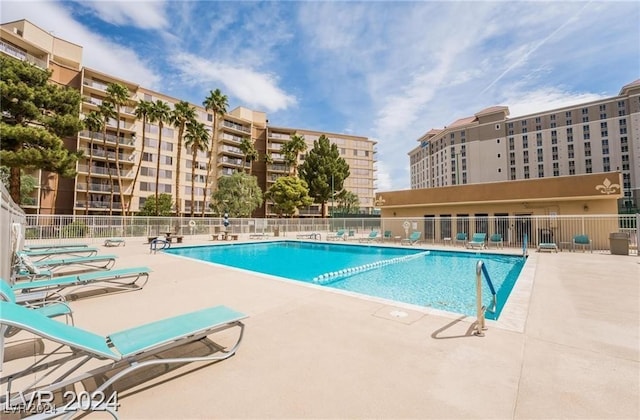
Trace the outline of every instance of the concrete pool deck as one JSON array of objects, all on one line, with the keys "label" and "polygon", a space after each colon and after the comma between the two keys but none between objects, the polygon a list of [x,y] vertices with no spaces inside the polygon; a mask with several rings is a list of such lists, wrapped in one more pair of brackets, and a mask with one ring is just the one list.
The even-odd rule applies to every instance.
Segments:
[{"label": "concrete pool deck", "polygon": [[[521,326],[512,328],[491,322],[484,337],[472,336],[474,318],[413,309],[406,306],[346,295],[287,281],[281,281],[160,253],[152,254],[142,238],[130,238],[125,247],[104,248],[101,253],[118,254],[116,267],[149,266],[153,271],[144,290],[71,301],[77,327],[104,334],[220,303],[247,314],[245,337],[235,357],[212,365],[192,364],[151,380],[137,387],[120,391],[120,416],[124,419],[192,418],[479,418],[487,419],[572,418],[603,418],[638,419],[640,415],[640,257],[594,253],[540,253],[530,250],[530,290],[517,297],[523,305]],[[189,240],[183,245],[212,244],[216,242]],[[396,311],[408,314],[399,318]]]}]

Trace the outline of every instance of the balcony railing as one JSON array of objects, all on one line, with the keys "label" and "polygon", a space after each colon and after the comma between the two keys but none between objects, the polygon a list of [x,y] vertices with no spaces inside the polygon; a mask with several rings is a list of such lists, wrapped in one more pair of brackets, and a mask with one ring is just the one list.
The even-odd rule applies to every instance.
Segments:
[{"label": "balcony railing", "polygon": [[83,85],[91,87],[102,91],[106,91],[107,89],[107,84],[102,83],[94,81],[90,79],[84,79],[83,81]]},{"label": "balcony railing", "polygon": [[[113,188],[107,184],[97,184],[93,183],[89,185],[89,191],[94,192],[108,192],[119,193],[120,190],[118,185],[114,182]],[[75,189],[79,192],[86,192],[87,188],[87,183],[78,183]]]},{"label": "balcony railing", "polygon": [[22,61],[26,61],[39,67],[46,70],[47,68],[47,61],[34,56],[9,44],[5,42],[0,40],[0,50]]},{"label": "balcony railing", "polygon": [[[108,157],[108,159],[115,161],[116,157],[116,152],[108,152],[108,153],[101,149],[93,149],[93,157]],[[131,154],[119,153],[119,159],[121,163],[135,163],[135,154]],[[84,151],[84,157],[87,158],[90,156],[90,149],[86,148],[80,148],[79,150]]]},{"label": "balcony railing", "polygon": [[[109,209],[110,205],[109,201],[89,201],[89,209]],[[76,208],[85,208],[87,201],[85,200],[76,200]],[[120,202],[115,202],[114,200],[112,208],[115,209],[121,209],[122,207]]]},{"label": "balcony railing", "polygon": [[236,136],[226,133],[224,133],[221,137],[222,140],[239,144],[242,142],[242,138],[238,136]]},{"label": "balcony railing", "polygon": [[[107,143],[118,143],[122,145],[129,146],[134,146],[135,141],[131,138],[124,137],[118,138],[116,135],[108,134],[107,133],[106,138]],[[103,141],[104,137],[102,133],[98,132],[92,132],[87,130],[83,130],[78,134],[82,137],[89,139],[92,137],[94,141]]]},{"label": "balcony railing", "polygon": [[224,127],[247,133],[250,133],[251,131],[249,127],[247,127],[228,121],[224,120],[223,125]]},{"label": "balcony railing", "polygon": [[[109,169],[101,167],[93,167],[91,170],[92,175],[109,175],[110,172],[112,176],[117,176],[117,170],[114,168]],[[135,174],[135,171],[131,170],[126,171],[121,169],[120,176],[124,178],[133,178]],[[84,173],[88,173],[89,165],[78,164],[78,172]]]}]

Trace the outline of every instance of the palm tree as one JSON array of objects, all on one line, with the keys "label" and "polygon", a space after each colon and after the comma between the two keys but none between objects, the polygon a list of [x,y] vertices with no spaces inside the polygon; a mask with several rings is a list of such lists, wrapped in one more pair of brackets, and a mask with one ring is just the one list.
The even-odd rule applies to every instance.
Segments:
[{"label": "palm tree", "polygon": [[102,129],[103,145],[105,155],[106,163],[106,167],[109,178],[111,191],[110,196],[109,215],[112,216],[113,214],[113,180],[107,143],[107,135],[106,131],[109,120],[116,117],[116,112],[113,103],[104,99],[99,106],[99,113],[102,117],[104,122]]},{"label": "palm tree", "polygon": [[243,172],[244,170],[244,162],[250,162],[249,170],[249,174],[253,173],[252,172],[252,165],[253,161],[257,160],[259,156],[254,144],[249,137],[245,136],[240,143],[239,147],[242,152],[244,156],[243,163]]},{"label": "palm tree", "polygon": [[174,126],[178,127],[177,161],[176,164],[176,214],[179,218],[181,214],[180,183],[180,170],[183,141],[186,125],[190,122],[195,121],[196,117],[196,109],[187,102],[185,101],[181,101],[176,104],[174,109],[170,115],[170,121]]},{"label": "palm tree", "polygon": [[299,135],[294,133],[290,135],[290,140],[283,145],[282,149],[287,166],[293,168],[293,176],[297,175],[298,159],[298,155],[303,152],[307,149],[307,145],[304,139],[304,135]]},{"label": "palm tree", "polygon": [[120,115],[121,107],[128,103],[130,94],[127,87],[118,83],[110,83],[106,89],[108,101],[112,103],[115,107],[116,113],[116,143],[115,150],[116,174],[119,190],[121,210],[122,215],[126,216],[124,204],[124,190],[122,184],[122,179],[120,171]]},{"label": "palm tree", "polygon": [[135,110],[135,114],[137,119],[141,119],[143,124],[142,131],[142,145],[140,154],[132,186],[131,193],[129,197],[128,209],[132,208],[131,207],[131,203],[141,168],[145,150],[146,142],[146,127],[151,111],[153,104],[151,101],[140,100],[137,105]]},{"label": "palm tree", "polygon": [[88,175],[87,175],[85,211],[85,215],[88,215],[89,211],[89,201],[90,195],[89,193],[91,182],[93,159],[93,145],[95,132],[102,132],[104,124],[102,120],[101,115],[97,112],[93,111],[86,115],[83,121],[84,126],[89,132],[90,141],[89,150]]},{"label": "palm tree", "polygon": [[[217,125],[219,116],[223,115],[227,112],[228,102],[228,98],[219,89],[215,89],[215,91],[210,91],[208,97],[203,101],[203,105],[207,111],[211,110],[213,112],[212,131],[212,137],[210,153],[207,169],[205,192],[205,202],[206,200],[206,193],[209,182],[213,185],[213,183],[210,179],[214,161],[217,157],[218,138]],[[203,206],[202,214],[203,218],[205,214],[205,209]]]},{"label": "palm tree", "polygon": [[[192,161],[191,168],[192,172],[191,177],[191,206],[190,211],[191,217],[194,217],[195,201],[195,170],[197,166],[197,155],[198,151],[207,151],[209,144],[209,134],[204,124],[194,120],[187,123],[186,128],[185,143],[185,147],[190,148],[192,155]],[[203,204],[206,203],[206,184],[204,189],[205,193]]]},{"label": "palm tree", "polygon": [[160,164],[161,151],[162,133],[165,123],[169,121],[171,110],[167,103],[159,99],[154,103],[153,103],[149,117],[149,122],[158,122],[158,140],[157,155],[156,170],[155,191],[156,203],[155,216],[159,215],[158,199],[159,195],[159,186]]}]

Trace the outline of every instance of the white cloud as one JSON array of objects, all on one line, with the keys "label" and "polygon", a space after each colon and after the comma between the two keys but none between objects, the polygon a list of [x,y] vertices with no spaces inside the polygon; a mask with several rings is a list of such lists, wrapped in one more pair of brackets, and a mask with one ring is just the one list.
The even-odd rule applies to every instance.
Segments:
[{"label": "white cloud", "polygon": [[278,85],[278,81],[273,75],[257,72],[249,68],[240,67],[218,61],[212,61],[187,53],[178,53],[173,58],[172,64],[177,72],[191,84],[210,86],[220,85],[224,86],[224,90],[240,100],[242,104],[270,112],[286,109],[296,104],[296,98],[283,91]]},{"label": "white cloud", "polygon": [[96,16],[102,20],[109,23],[120,26],[131,25],[143,29],[162,29],[168,27],[168,21],[165,12],[166,2],[159,0],[137,0],[133,1],[127,0],[93,1],[84,1],[77,1],[82,7],[93,10]]},{"label": "white cloud", "polygon": [[524,91],[515,90],[507,92],[505,100],[509,107],[511,118],[518,116],[523,116],[539,112],[566,107],[598,100],[610,96],[587,92],[569,92],[557,87],[540,87],[540,88]]}]

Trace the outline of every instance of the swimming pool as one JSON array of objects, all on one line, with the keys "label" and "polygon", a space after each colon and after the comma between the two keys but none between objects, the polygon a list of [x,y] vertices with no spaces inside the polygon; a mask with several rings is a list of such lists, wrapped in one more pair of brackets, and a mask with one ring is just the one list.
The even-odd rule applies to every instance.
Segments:
[{"label": "swimming pool", "polygon": [[[348,244],[329,244],[294,241],[275,241],[256,243],[172,248],[164,252],[186,257],[346,291],[411,304],[475,316],[475,271],[477,262],[481,259],[486,266],[497,294],[498,304],[495,313],[487,312],[487,319],[498,318],[524,264],[523,257],[499,254],[444,251]],[[488,308],[491,303],[491,295],[488,287],[483,280],[483,301]]]}]

